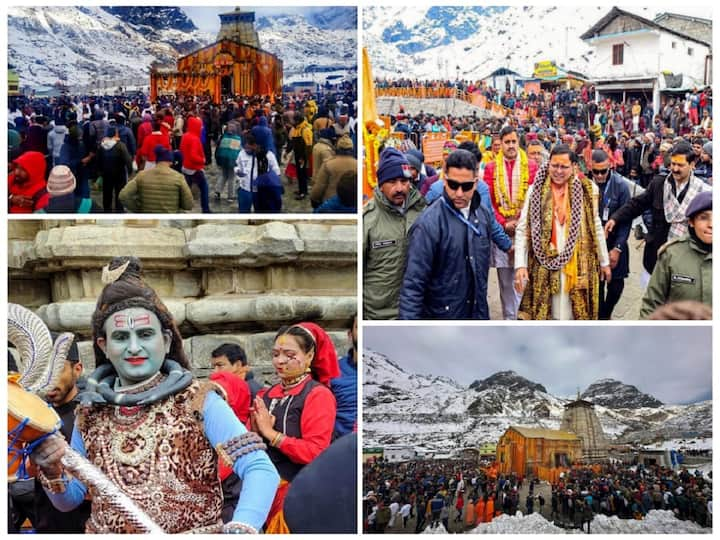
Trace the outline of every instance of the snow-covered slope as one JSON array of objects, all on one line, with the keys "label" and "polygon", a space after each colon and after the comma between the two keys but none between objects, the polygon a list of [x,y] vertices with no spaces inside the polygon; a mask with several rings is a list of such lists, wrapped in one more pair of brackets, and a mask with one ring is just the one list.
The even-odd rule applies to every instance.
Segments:
[{"label": "snow-covered slope", "polygon": [[[446,377],[410,373],[383,354],[366,350],[363,357],[364,371],[364,445],[371,446],[399,443],[408,444],[423,448],[430,452],[444,452],[469,446],[477,446],[487,442],[496,442],[509,425],[519,425],[559,429],[565,406],[570,400],[554,396],[543,386],[511,371],[499,372],[465,387]],[[679,437],[691,438],[712,437],[712,403],[708,401],[687,405],[638,406],[635,400],[607,404],[612,406],[596,405],[595,409],[605,433],[612,441],[647,443]],[[597,381],[592,387],[608,381]]]},{"label": "snow-covered slope", "polygon": [[[586,74],[591,74],[594,60],[593,50],[579,37],[611,10],[611,5],[577,3],[563,6],[462,7],[450,6],[420,7],[373,6],[364,8],[363,19],[363,40],[369,51],[375,77],[417,77],[423,79],[455,79],[459,73],[460,78],[473,80],[484,77],[501,67],[509,68],[525,76],[531,76],[536,61],[553,60],[560,66]],[[644,7],[633,7],[628,10],[652,20],[659,10],[646,3]],[[672,12],[682,12],[679,6]]]},{"label": "snow-covered slope", "polygon": [[[181,8],[163,7],[8,7],[8,61],[20,76],[21,87],[48,87],[59,81],[71,87],[96,84],[100,81],[127,81],[137,79],[149,79],[150,64],[174,65],[178,58],[215,41],[216,36],[198,30]],[[299,78],[310,65],[322,73],[356,74],[357,13],[355,7],[329,7],[311,12],[307,19],[298,14],[261,17],[257,22],[262,47],[283,59],[286,82]]]}]

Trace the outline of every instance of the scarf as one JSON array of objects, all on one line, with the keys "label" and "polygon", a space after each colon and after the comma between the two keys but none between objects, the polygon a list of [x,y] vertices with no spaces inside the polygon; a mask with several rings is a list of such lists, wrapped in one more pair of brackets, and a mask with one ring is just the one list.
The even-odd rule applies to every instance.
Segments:
[{"label": "scarf", "polygon": [[[569,294],[574,318],[578,320],[597,319],[599,294],[599,263],[596,256],[598,240],[595,236],[592,184],[589,180],[575,177],[570,180],[565,198],[567,213],[565,220],[565,242],[561,253],[556,248],[557,238],[553,239],[555,226],[555,213],[551,183],[547,178],[548,164],[546,163],[538,173],[530,199],[528,237],[531,252],[528,261],[529,280],[520,305],[519,319],[544,320],[552,319],[552,296],[564,292]],[[560,291],[561,271],[566,275],[566,291]]]},{"label": "scarf", "polygon": [[688,188],[682,202],[678,201],[677,196],[673,193],[670,173],[664,183],[663,205],[666,220],[670,225],[667,239],[670,240],[681,237],[687,233],[687,222],[686,211],[689,205],[698,193],[702,191],[703,183],[691,174],[688,183]]},{"label": "scarf", "polygon": [[[160,371],[146,381],[134,386],[139,387],[150,387],[135,393],[128,392],[134,387],[127,387],[118,391],[114,390],[117,379],[117,375],[112,364],[108,363],[100,366],[91,374],[86,383],[86,390],[79,395],[81,405],[86,406],[95,404],[104,405],[129,406],[142,406],[151,404],[182,391],[192,383],[192,373],[173,360],[165,359]],[[152,384],[156,378],[160,380],[156,384]]]},{"label": "scarf", "polygon": [[[508,182],[505,161],[502,151],[498,153],[494,160],[495,165],[494,178],[494,193],[498,210],[504,217],[513,218],[518,215],[524,202],[529,183],[529,167],[527,155],[522,149],[518,149],[519,159],[516,158],[511,173],[511,186],[510,193],[508,193]],[[519,160],[519,168],[517,165]]]}]

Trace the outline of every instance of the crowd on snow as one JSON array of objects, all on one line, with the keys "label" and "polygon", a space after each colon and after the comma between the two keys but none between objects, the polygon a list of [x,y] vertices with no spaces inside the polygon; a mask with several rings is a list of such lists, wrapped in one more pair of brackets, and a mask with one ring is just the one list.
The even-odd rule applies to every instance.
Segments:
[{"label": "crowd on snow", "polygon": [[[171,213],[193,210],[192,186],[198,187],[202,212],[210,213],[211,195],[216,202],[225,198],[241,212],[281,212],[285,188],[296,183],[295,200],[309,200],[308,211],[339,213],[356,212],[356,92],[353,86],[345,85],[337,92],[319,95],[253,96],[233,96],[216,105],[207,97],[167,96],[152,104],[143,94],[93,97],[85,96],[66,96],[55,98],[10,98],[8,136],[10,213],[60,213],[116,212]],[[102,191],[101,204],[90,196],[93,185]]]},{"label": "crowd on snow", "polygon": [[693,475],[685,469],[675,470],[655,465],[619,464],[573,467],[563,474],[559,481],[549,485],[532,477],[498,474],[489,466],[481,466],[471,461],[409,461],[396,463],[373,459],[365,463],[363,471],[363,528],[368,533],[399,532],[418,533],[442,524],[447,532],[463,532],[504,514],[512,516],[519,511],[526,515],[536,512],[564,527],[590,530],[590,524],[596,514],[641,520],[650,510],[671,510],[680,520],[691,520],[704,527],[712,527],[712,479],[696,471]]}]

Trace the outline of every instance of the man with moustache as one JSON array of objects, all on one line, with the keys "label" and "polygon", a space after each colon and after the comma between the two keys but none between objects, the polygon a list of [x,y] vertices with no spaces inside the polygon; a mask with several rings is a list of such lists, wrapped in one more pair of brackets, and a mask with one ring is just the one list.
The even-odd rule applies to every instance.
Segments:
[{"label": "man with moustache", "polygon": [[643,266],[649,274],[653,273],[660,247],[668,241],[679,238],[687,234],[687,218],[685,214],[691,202],[700,192],[711,191],[711,187],[692,174],[696,157],[691,145],[684,141],[680,141],[672,148],[670,156],[670,175],[656,175],[650,183],[645,192],[632,198],[612,215],[605,225],[605,234],[609,235],[617,225],[628,223],[648,210],[652,211],[652,224],[645,238],[646,242],[643,257]]},{"label": "man with moustache", "polygon": [[481,196],[476,192],[477,172],[477,159],[470,151],[459,149],[449,155],[444,166],[444,193],[416,221],[410,230],[407,266],[400,295],[400,319],[489,319],[487,288],[491,243],[495,243],[504,252],[511,250],[512,242],[499,225],[495,227],[491,211],[481,203]]},{"label": "man with moustache", "polygon": [[542,169],[528,192],[516,230],[515,283],[517,292],[523,294],[519,310],[519,318],[534,320],[591,320],[599,318],[599,278],[610,281],[611,269],[598,208],[598,187],[589,180],[577,176],[577,156],[567,145],[559,144],[552,149],[548,165]]},{"label": "man with moustache", "polygon": [[[624,289],[624,282],[629,272],[629,258],[627,241],[630,231],[630,222],[617,227],[607,236],[606,242],[612,273],[612,279],[606,283],[601,281],[599,285],[600,298],[599,313],[599,320],[610,320],[613,310],[620,298]],[[591,177],[598,187],[600,194],[598,208],[601,221],[604,227],[611,215],[630,200],[630,193],[626,180],[610,167],[610,159],[607,153],[601,149],[597,149],[592,152],[590,172]]]},{"label": "man with moustache", "polygon": [[374,196],[365,206],[363,212],[363,303],[365,319],[396,319],[398,315],[399,297],[407,251],[406,237],[409,229],[426,206],[424,199],[411,183],[410,165],[404,155],[394,148],[387,148],[381,153],[377,173],[377,185],[374,190]]},{"label": "man with moustache", "polygon": [[[534,160],[529,160],[525,151],[519,148],[519,140],[516,128],[512,126],[506,126],[500,132],[501,149],[492,161],[487,164],[484,174],[484,180],[488,186],[496,219],[510,238],[514,237],[517,224],[529,186],[533,183],[538,167]],[[503,318],[507,320],[516,320],[520,297],[514,289],[515,272],[512,259],[502,250],[496,246],[492,250],[491,266],[497,268],[498,281]]]}]

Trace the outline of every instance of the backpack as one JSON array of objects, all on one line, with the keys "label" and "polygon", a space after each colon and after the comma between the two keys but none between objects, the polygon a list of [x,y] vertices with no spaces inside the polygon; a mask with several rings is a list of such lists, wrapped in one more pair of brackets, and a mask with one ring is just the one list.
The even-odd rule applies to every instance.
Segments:
[{"label": "backpack", "polygon": [[234,166],[238,156],[242,148],[242,138],[238,135],[225,133],[221,139],[216,151],[216,161],[220,166],[229,168]]}]

